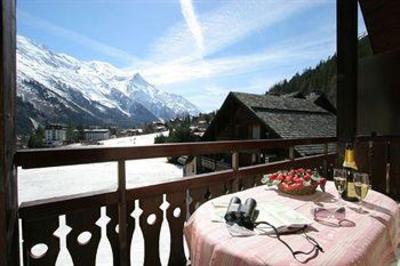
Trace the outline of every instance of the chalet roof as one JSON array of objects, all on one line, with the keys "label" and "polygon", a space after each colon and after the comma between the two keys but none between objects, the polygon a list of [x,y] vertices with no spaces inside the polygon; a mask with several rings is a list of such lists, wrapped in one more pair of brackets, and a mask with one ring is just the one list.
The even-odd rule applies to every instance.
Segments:
[{"label": "chalet roof", "polygon": [[61,130],[66,129],[66,125],[62,124],[48,124],[45,126],[45,130]]},{"label": "chalet roof", "polygon": [[336,132],[336,119],[335,115],[315,113],[304,113],[288,112],[270,111],[266,112],[262,111],[257,111],[256,114],[271,128],[279,135],[283,138],[291,138],[314,137],[328,137],[335,136]]},{"label": "chalet roof", "polygon": [[236,92],[231,93],[243,103],[254,110],[261,111],[269,111],[276,110],[296,112],[307,112],[329,114],[328,111],[314,104],[306,99],[289,97],[285,97],[269,95],[261,95]]},{"label": "chalet roof", "polygon": [[[282,138],[289,138],[326,137],[336,136],[336,116],[330,112],[315,104],[311,99],[307,99],[286,97],[266,95],[260,95],[235,92],[231,94],[251,110],[267,128],[269,128]],[[302,155],[313,154],[322,152],[322,145],[308,145],[295,148]]]},{"label": "chalet roof", "polygon": [[84,132],[87,133],[105,133],[109,132],[109,129],[84,129]]}]

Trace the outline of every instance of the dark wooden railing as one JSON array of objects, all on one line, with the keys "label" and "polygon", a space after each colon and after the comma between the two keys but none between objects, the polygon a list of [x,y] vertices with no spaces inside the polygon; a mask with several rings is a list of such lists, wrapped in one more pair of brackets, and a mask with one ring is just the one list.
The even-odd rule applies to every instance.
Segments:
[{"label": "dark wooden railing", "polygon": [[356,155],[359,171],[366,172],[370,174],[373,189],[388,195],[396,200],[400,200],[400,136],[358,136],[355,146]]},{"label": "dark wooden railing", "polygon": [[[110,219],[106,226],[106,237],[109,241],[112,249],[114,265],[130,265],[130,249],[136,247],[131,238],[135,230],[141,230],[144,238],[144,265],[160,265],[159,243],[161,226],[165,217],[170,233],[169,265],[185,265],[188,259],[184,251],[183,228],[185,221],[201,203],[217,196],[259,185],[261,175],[281,169],[300,167],[320,168],[325,174],[337,163],[337,153],[328,153],[328,143],[336,142],[336,138],[310,138],[308,139],[230,141],[192,143],[110,148],[54,149],[18,151],[15,160],[17,165],[26,168],[34,168],[114,161],[118,161],[118,189],[114,191],[101,191],[83,194],[22,203],[19,212],[22,223],[23,249],[24,265],[54,265],[60,250],[60,238],[53,233],[60,227],[60,217],[64,215],[66,225],[72,229],[66,236],[66,245],[75,265],[95,265],[96,255],[101,235],[100,227],[95,224],[101,216],[101,208],[105,207],[106,216]],[[216,153],[232,153],[232,169],[169,180],[150,185],[127,189],[125,181],[125,161],[130,160],[183,155],[218,154]],[[400,137],[359,137],[355,143],[360,170],[371,172],[373,188],[394,196],[398,195],[397,186],[400,169]],[[278,149],[288,150],[288,158],[277,162],[239,167],[240,151]],[[306,157],[295,158],[294,145],[323,144],[323,154]],[[39,243],[47,245],[47,252],[41,256],[35,256],[30,250]],[[84,232],[89,232],[92,236],[87,243],[78,242],[78,237]],[[142,213],[134,217],[130,214],[140,208]],[[139,220],[139,228],[135,228],[135,219]],[[160,208],[168,202],[168,207]]]}]

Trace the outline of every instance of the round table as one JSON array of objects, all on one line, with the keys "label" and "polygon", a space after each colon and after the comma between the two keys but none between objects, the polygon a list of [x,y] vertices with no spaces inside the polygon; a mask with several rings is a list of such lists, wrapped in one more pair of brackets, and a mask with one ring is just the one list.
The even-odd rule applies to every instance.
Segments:
[{"label": "round table", "polygon": [[[307,234],[315,239],[324,248],[324,253],[320,253],[316,258],[308,261],[307,265],[388,265],[396,260],[396,251],[400,240],[399,223],[399,207],[397,203],[385,195],[371,190],[368,194],[363,206],[365,213],[356,212],[357,204],[346,202],[346,218],[352,222],[352,226],[335,226],[313,222],[312,229]],[[186,223],[184,228],[185,236],[190,251],[191,261],[193,266],[206,265],[299,265],[303,265],[294,259],[289,250],[280,242],[270,236],[260,235],[245,237],[232,237],[224,223],[217,223],[212,221],[214,210],[211,200],[200,206]],[[334,203],[337,193],[332,182],[327,182],[326,192],[318,191],[314,194],[309,196],[292,196],[280,193],[276,188],[269,188],[265,186],[261,186],[213,199],[227,201],[234,195],[244,200],[249,197],[253,197],[258,201],[268,200],[275,201],[290,207],[312,219],[311,209],[317,207],[316,203],[331,207],[338,203]],[[301,235],[286,235],[281,237],[295,250],[309,251],[313,246]]]}]

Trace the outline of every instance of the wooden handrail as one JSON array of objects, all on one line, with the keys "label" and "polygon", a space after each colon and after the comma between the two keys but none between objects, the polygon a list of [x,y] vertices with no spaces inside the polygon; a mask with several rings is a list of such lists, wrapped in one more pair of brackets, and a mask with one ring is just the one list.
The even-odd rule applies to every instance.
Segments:
[{"label": "wooden handrail", "polygon": [[105,205],[109,205],[118,203],[118,192],[110,190],[100,190],[102,191],[97,191],[59,197],[50,198],[21,203],[19,210],[19,217],[26,219],[32,219],[39,218],[45,216],[49,216],[62,214],[79,209],[86,208],[96,207]]},{"label": "wooden handrail", "polygon": [[367,135],[360,135],[355,139],[359,142],[372,141],[400,141],[400,135],[379,135],[375,136]]},{"label": "wooden handrail", "polygon": [[109,147],[81,148],[67,149],[63,148],[47,149],[39,149],[21,150],[16,153],[15,158],[15,164],[25,169],[72,165],[78,164],[108,162],[112,161],[131,160],[155,158],[172,156],[189,155],[195,155],[221,153],[248,150],[273,149],[276,148],[288,148],[291,146],[328,143],[337,141],[337,137],[322,137],[318,138],[277,139],[226,141],[201,142],[187,143],[159,144],[144,146],[122,147]]}]

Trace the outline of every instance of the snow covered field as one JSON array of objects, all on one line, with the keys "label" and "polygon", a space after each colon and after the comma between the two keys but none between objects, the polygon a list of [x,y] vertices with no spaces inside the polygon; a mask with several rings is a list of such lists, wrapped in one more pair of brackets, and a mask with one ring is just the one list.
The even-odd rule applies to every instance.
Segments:
[{"label": "snow covered field", "polygon": [[[22,202],[52,197],[56,197],[106,189],[117,189],[117,163],[104,163],[80,165],[73,166],[23,170],[18,168],[19,190],[19,201]],[[126,161],[127,187],[129,188],[159,181],[178,177],[182,177],[182,169],[172,164],[167,163],[166,158],[151,159],[130,161]],[[154,143],[154,137],[158,134],[151,134],[139,136],[113,139],[104,141],[104,147],[109,147],[143,145],[150,145]],[[140,229],[137,219],[132,242],[131,257],[135,265],[142,265],[144,254],[142,233]],[[62,216],[60,220],[61,225],[59,229],[56,233],[60,238],[61,251],[57,261],[57,265],[61,266],[73,265],[69,254],[66,249],[65,235],[71,230],[65,225],[65,218]],[[161,228],[160,249],[160,255],[163,265],[167,265],[169,250],[169,229],[165,217]],[[99,246],[97,257],[98,261],[97,265],[112,265],[112,257],[110,244],[106,238],[102,237]],[[102,209],[102,215],[97,224],[101,227],[102,235],[105,235],[105,227],[108,218],[105,215],[104,209]],[[71,147],[76,147],[80,145],[68,146]],[[168,134],[167,131],[162,134]]]},{"label": "snow covered field", "polygon": [[[21,202],[47,198],[51,197],[68,195],[106,189],[117,189],[117,162],[111,162],[109,163],[101,163],[80,165],[61,167],[54,167],[35,169],[18,169],[19,187],[19,201]],[[167,162],[166,158],[149,159],[130,161],[126,161],[126,167],[127,187],[129,188],[145,184],[154,183],[158,181],[172,178],[181,177],[183,172],[181,168]],[[144,145],[150,145],[154,143],[154,138],[158,133],[131,137],[119,138],[103,141],[104,145],[93,147],[114,147]],[[79,144],[68,146],[74,148],[79,147]],[[168,134],[167,131],[162,134]]]}]

